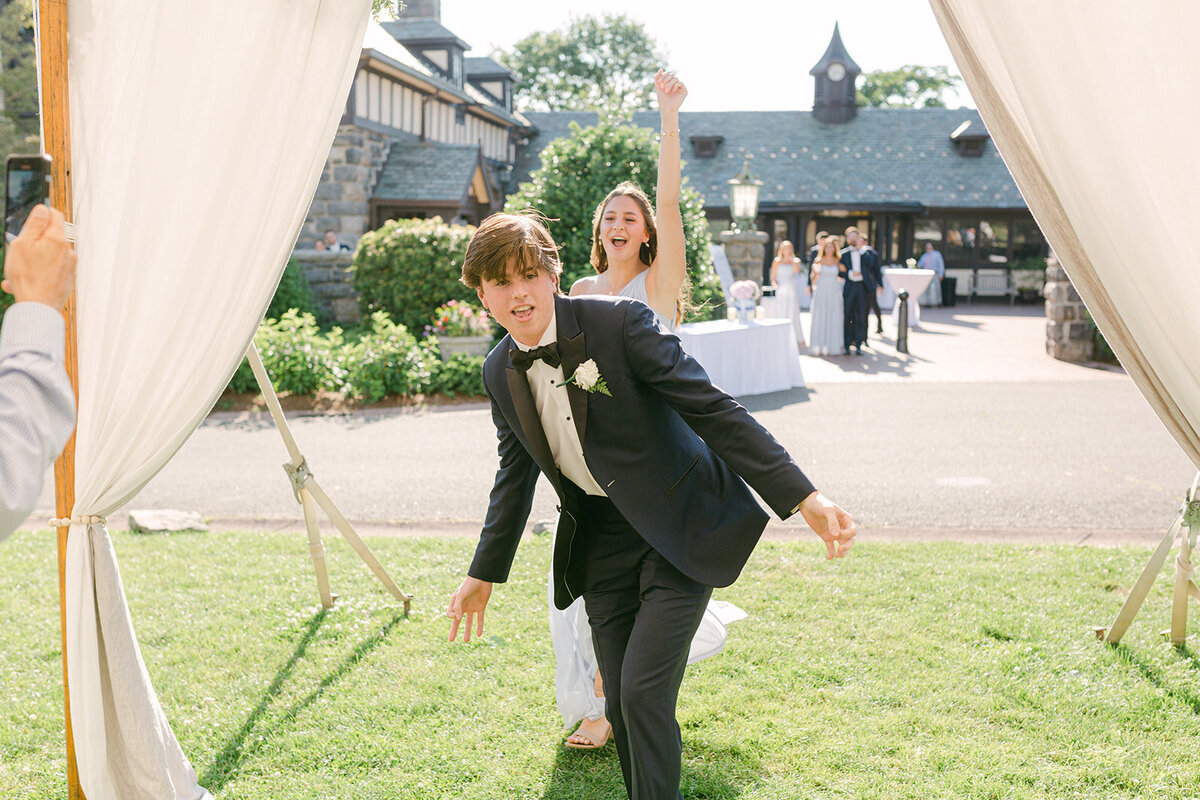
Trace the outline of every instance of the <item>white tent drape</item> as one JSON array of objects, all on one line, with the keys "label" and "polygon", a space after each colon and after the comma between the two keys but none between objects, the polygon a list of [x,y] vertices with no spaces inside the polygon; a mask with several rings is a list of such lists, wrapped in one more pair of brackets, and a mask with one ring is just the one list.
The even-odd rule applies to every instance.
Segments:
[{"label": "white tent drape", "polygon": [[[79,387],[74,519],[105,515],[125,503],[161,469],[207,414],[239,361],[264,312],[307,211],[350,89],[371,0],[205,0],[78,0],[67,5],[74,213],[78,234],[77,311]],[[205,798],[160,708],[138,650],[113,551],[104,524],[72,525],[67,546],[67,658],[75,748],[82,787],[89,800]]]},{"label": "white tent drape", "polygon": [[1193,51],[1194,30],[1200,29],[1200,4],[1185,0],[1166,0],[1149,5],[1118,0],[930,0],[935,15],[986,124],[1037,221],[1114,351],[1154,410],[1195,465],[1200,468],[1200,324],[1197,257],[1190,224],[1200,217],[1200,161],[1196,158],[1194,132],[1200,124],[1200,69]]}]

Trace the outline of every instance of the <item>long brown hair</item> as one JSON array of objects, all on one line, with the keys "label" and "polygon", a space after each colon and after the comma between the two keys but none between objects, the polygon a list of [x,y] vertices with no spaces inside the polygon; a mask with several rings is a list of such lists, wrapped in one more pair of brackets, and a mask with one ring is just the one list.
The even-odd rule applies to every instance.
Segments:
[{"label": "long brown hair", "polygon": [[604,273],[608,268],[608,261],[600,233],[601,222],[605,209],[611,200],[619,196],[627,196],[634,200],[641,212],[644,226],[649,238],[647,242],[641,244],[639,251],[639,260],[648,266],[652,265],[657,255],[657,229],[653,208],[648,196],[636,183],[625,181],[616,186],[596,208],[593,220],[592,250],[590,260],[597,273]]},{"label": "long brown hair", "polygon": [[834,257],[836,261],[839,257],[840,253],[840,244],[839,237],[835,235],[830,235],[822,241],[816,257],[813,263],[821,261],[824,258],[825,252],[831,242],[834,247]]}]

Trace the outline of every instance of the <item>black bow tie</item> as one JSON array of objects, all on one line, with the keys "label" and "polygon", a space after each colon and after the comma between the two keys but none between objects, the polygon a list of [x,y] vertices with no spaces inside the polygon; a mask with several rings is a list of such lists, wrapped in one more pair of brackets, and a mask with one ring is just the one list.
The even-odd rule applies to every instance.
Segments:
[{"label": "black bow tie", "polygon": [[511,351],[511,360],[514,368],[522,373],[526,373],[535,360],[542,360],[551,367],[557,367],[561,364],[556,341],[547,345],[534,348],[528,351],[524,351],[518,348]]}]

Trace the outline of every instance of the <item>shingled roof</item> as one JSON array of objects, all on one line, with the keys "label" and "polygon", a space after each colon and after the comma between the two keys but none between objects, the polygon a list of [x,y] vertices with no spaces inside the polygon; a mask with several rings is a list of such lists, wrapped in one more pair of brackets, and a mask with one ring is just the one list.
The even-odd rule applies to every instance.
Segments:
[{"label": "shingled roof", "polygon": [[382,27],[398,41],[405,43],[432,42],[452,42],[464,50],[469,50],[470,46],[434,19],[401,17],[400,19],[381,23]]},{"label": "shingled roof", "polygon": [[[856,207],[1025,209],[1026,205],[993,142],[985,141],[981,157],[960,156],[949,136],[964,122],[970,121],[972,131],[985,129],[976,109],[887,109],[861,108],[855,118],[843,124],[822,124],[810,111],[682,112],[680,121],[685,181],[705,196],[706,205],[720,209],[728,206],[728,182],[740,169],[744,159],[750,159],[751,171],[762,183],[759,207],[763,210],[823,207]],[[516,178],[524,182],[540,164],[540,152],[552,139],[567,135],[572,120],[584,126],[596,124],[595,113],[527,112],[526,116],[539,132],[520,149]],[[714,158],[702,159],[692,155],[690,136],[724,137]],[[660,122],[657,111],[636,112],[632,124],[657,130]]]},{"label": "shingled roof", "polygon": [[375,187],[373,198],[378,200],[417,201],[432,203],[461,204],[466,197],[477,168],[482,164],[479,145],[455,145],[436,143],[413,143],[396,140],[392,145]]},{"label": "shingled roof", "polygon": [[489,57],[466,57],[463,62],[466,73],[469,77],[494,76],[512,79],[515,77],[511,70]]}]

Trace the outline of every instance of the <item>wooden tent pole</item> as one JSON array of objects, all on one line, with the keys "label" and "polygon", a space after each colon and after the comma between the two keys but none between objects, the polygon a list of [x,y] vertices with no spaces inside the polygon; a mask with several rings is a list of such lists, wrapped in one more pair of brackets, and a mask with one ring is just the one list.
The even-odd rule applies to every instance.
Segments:
[{"label": "wooden tent pole", "polygon": [[[66,0],[37,0],[39,7],[39,31],[42,89],[43,150],[52,157],[51,204],[63,212],[68,222],[72,222],[72,200]],[[84,800],[85,796],[80,785],[72,731],[66,646],[66,546],[70,528],[60,527],[57,539],[63,662],[65,734],[68,792],[68,800]],[[75,436],[73,432],[65,448],[55,463],[56,509],[58,518],[71,517],[74,504]],[[75,296],[73,291],[64,310],[66,326],[66,367],[78,402],[77,339],[75,320]]]}]

